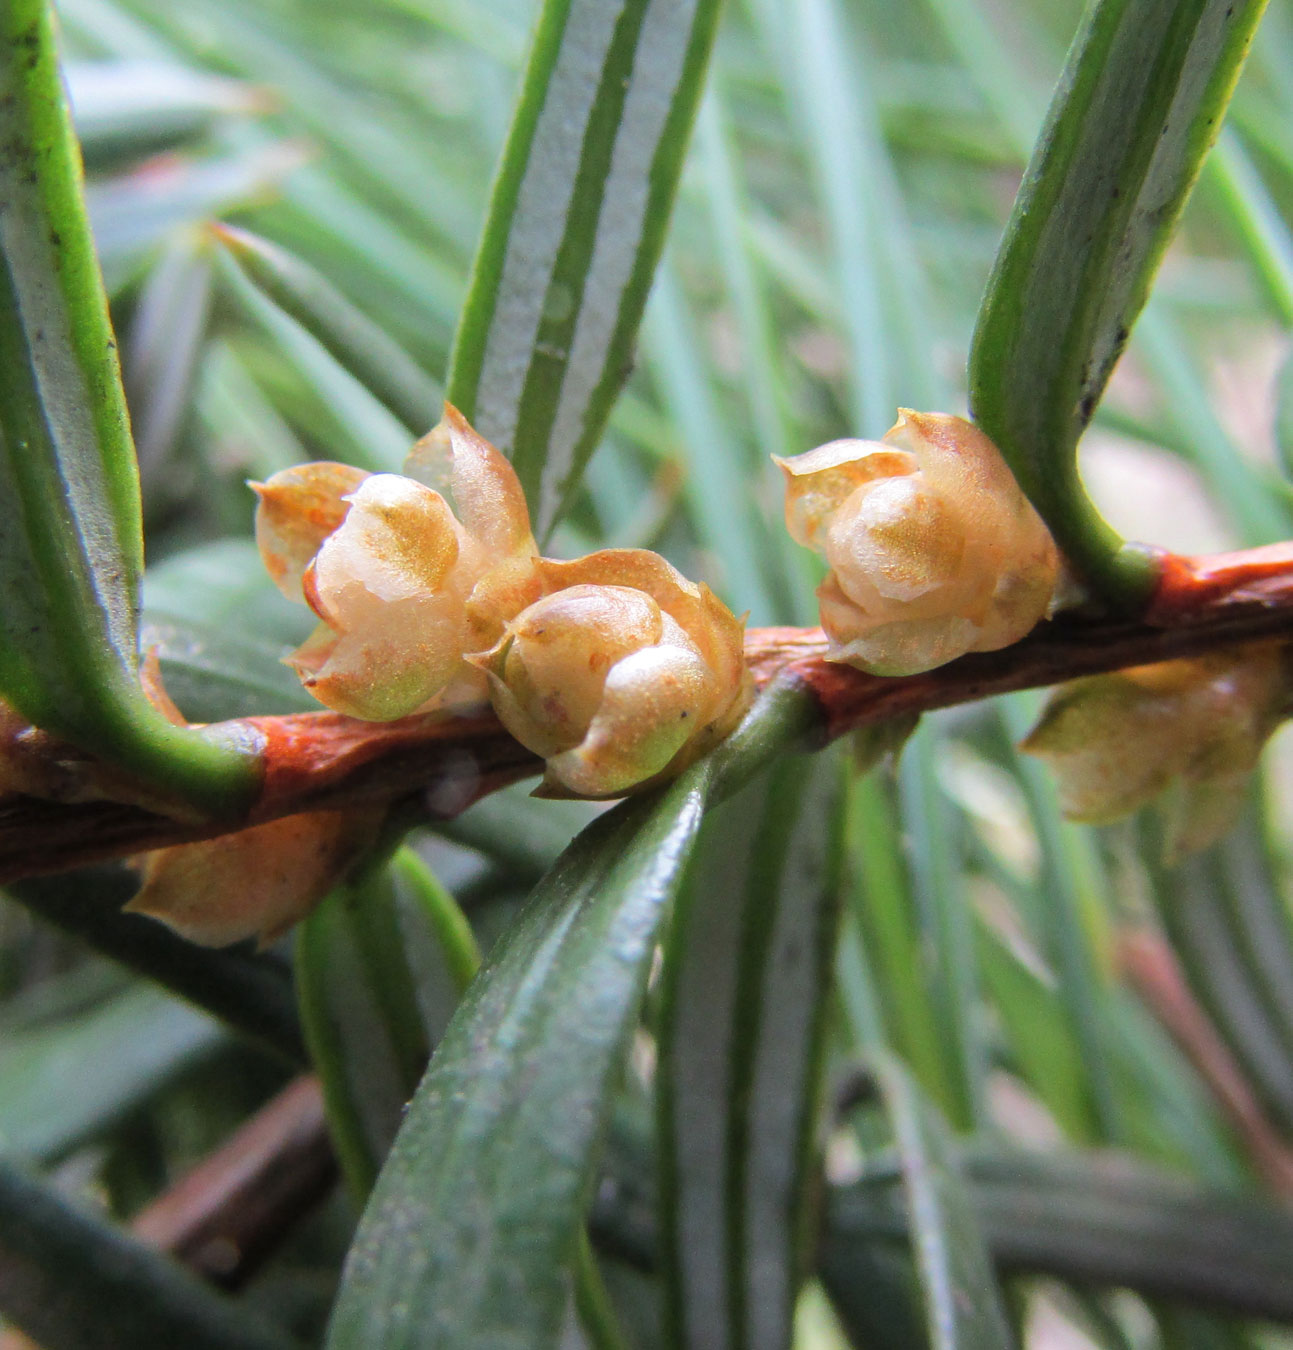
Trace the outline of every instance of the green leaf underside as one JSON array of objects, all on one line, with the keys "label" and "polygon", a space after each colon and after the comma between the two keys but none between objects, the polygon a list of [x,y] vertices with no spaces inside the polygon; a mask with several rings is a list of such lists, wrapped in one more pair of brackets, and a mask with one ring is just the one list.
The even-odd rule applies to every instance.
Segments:
[{"label": "green leaf underside", "polygon": [[614,1084],[636,1019],[656,939],[690,851],[705,806],[803,733],[811,714],[805,696],[785,690],[764,699],[730,741],[660,794],[625,802],[590,825],[563,854],[498,944],[450,1024],[380,1176],[347,1263],[327,1342],[332,1348],[519,1346],[539,1350],[556,1344],[570,1292],[569,1278]]},{"label": "green leaf underside", "polygon": [[337,458],[372,472],[396,471],[401,464],[414,437],[412,428],[401,423],[385,404],[306,324],[282,307],[268,291],[255,284],[231,250],[223,250],[217,255],[219,276],[225,290],[284,357],[325,413],[329,440],[338,446]]},{"label": "green leaf underside", "polygon": [[251,113],[263,108],[266,96],[254,87],[174,63],[155,60],[113,61],[72,61],[64,63],[64,72],[74,110],[75,124],[87,160],[107,160],[133,152],[148,152],[197,134],[222,116]]},{"label": "green leaf underside", "polygon": [[631,349],[663,239],[718,14],[719,0],[548,0],[540,18],[455,343],[447,397],[512,459],[528,496],[538,538],[546,538],[574,490],[632,363]]},{"label": "green leaf underside", "polygon": [[[0,98],[6,134],[0,165],[0,239],[4,240],[0,281],[2,361],[6,498],[34,520],[27,530],[3,533],[11,543],[65,549],[79,574],[64,584],[78,588],[74,603],[94,617],[118,664],[130,668],[134,659],[134,612],[143,552],[138,488],[115,347],[79,193],[79,154],[67,124],[46,4],[20,0],[6,8]],[[84,527],[79,536],[72,527],[56,540],[28,539],[34,530],[60,514]]]},{"label": "green leaf underside", "polygon": [[659,799],[630,803],[588,829],[541,884],[464,1001],[416,1097],[376,1188],[348,1260],[328,1342],[333,1348],[555,1344],[569,1291],[562,1270],[569,1265],[591,1177],[588,1157],[602,1127],[602,1111],[641,995],[656,932],[699,821],[709,775],[693,772]]},{"label": "green leaf underside", "polygon": [[993,1276],[991,1262],[966,1184],[953,1157],[951,1138],[944,1123],[897,1058],[884,1053],[875,1057],[874,1069],[899,1154],[916,1266],[924,1299],[930,1350],[999,1350],[1013,1344]]},{"label": "green leaf underside", "polygon": [[0,1309],[41,1344],[67,1350],[133,1350],[145,1346],[182,1346],[189,1350],[289,1350],[297,1343],[253,1311],[214,1291],[198,1277],[85,1208],[68,1200],[54,1187],[0,1159]]},{"label": "green leaf underside", "polygon": [[243,717],[317,710],[318,706],[282,659],[309,635],[314,621],[309,609],[288,602],[270,582],[252,539],[222,539],[186,550],[147,570],[143,587],[144,606],[140,631],[141,650],[157,649],[167,692],[190,721],[206,723]]},{"label": "green leaf underside", "polygon": [[359,1202],[365,1200],[401,1123],[404,1107],[416,1088],[427,1061],[478,961],[468,926],[455,905],[414,853],[404,848],[387,871],[340,886],[299,929],[294,969],[303,1023],[314,1065],[322,1080],[330,1127],[348,1185]]},{"label": "green leaf underside", "polygon": [[252,777],[240,750],[179,731],[151,708],[135,680],[137,607],[142,545],[137,475],[114,341],[80,192],[80,167],[57,68],[49,12],[38,0],[17,0],[0,14],[0,484],[9,515],[0,537],[0,693],[35,723],[151,778],[167,780],[197,803],[217,809],[251,792]]},{"label": "green leaf underside", "polygon": [[[964,1157],[963,1164],[978,1221],[997,1267],[1006,1272],[1042,1274],[1082,1284],[1128,1287],[1147,1297],[1238,1312],[1254,1318],[1287,1321],[1293,1317],[1293,1296],[1288,1279],[1288,1253],[1293,1245],[1293,1221],[1282,1208],[1256,1198],[1197,1187],[1126,1159],[1099,1154],[1059,1156],[993,1153]],[[877,1175],[833,1192],[828,1207],[825,1265],[840,1278],[874,1250],[906,1241],[909,1213],[894,1179]]]},{"label": "green leaf underside", "polygon": [[1126,548],[1087,498],[1078,474],[1076,448],[1144,302],[1171,231],[1220,123],[1266,0],[1100,0],[1074,44],[1044,132],[1024,180],[979,315],[969,364],[971,406],[977,420],[998,445],[1068,556],[1096,592],[1120,607],[1134,607],[1148,596],[1155,574],[1144,553]]},{"label": "green leaf underside", "polygon": [[828,989],[838,898],[836,867],[842,784],[840,759],[833,755],[784,761],[709,815],[687,872],[665,954],[658,1069],[664,1258],[673,1344],[704,1350],[776,1350],[788,1343],[804,1251],[808,1151],[814,1135],[822,1014]]},{"label": "green leaf underside", "polygon": [[61,1021],[6,1033],[0,1049],[0,1155],[54,1161],[128,1116],[147,1096],[183,1069],[192,1067],[228,1041],[216,1022],[155,989],[137,988],[111,998],[69,1023]]},{"label": "green leaf underside", "polygon": [[151,918],[119,911],[139,886],[135,872],[118,866],[97,866],[68,873],[28,878],[7,888],[5,894],[94,950],[162,985],[171,992],[209,1012],[278,1059],[296,1066],[308,1062],[297,1019],[289,966],[269,953],[253,953],[243,946],[219,950],[205,949],[181,938]]},{"label": "green leaf underside", "polygon": [[291,648],[224,630],[214,625],[190,623],[164,616],[146,616],[140,632],[144,646],[157,648],[166,692],[190,721],[205,722],[264,715],[280,715],[318,710],[318,704],[303,689],[299,680],[282,661]]},{"label": "green leaf underside", "polygon": [[219,237],[255,284],[312,335],[402,423],[419,436],[440,420],[441,391],[399,344],[344,296],[317,269],[277,245],[244,230],[220,226]]}]

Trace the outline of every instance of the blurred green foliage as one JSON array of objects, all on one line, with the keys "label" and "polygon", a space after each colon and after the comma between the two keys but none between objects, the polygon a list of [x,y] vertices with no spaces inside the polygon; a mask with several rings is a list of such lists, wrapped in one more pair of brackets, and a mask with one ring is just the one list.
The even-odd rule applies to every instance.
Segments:
[{"label": "blurred green foliage", "polygon": [[[597,1192],[571,1181],[571,1212],[590,1201],[596,1263],[580,1298],[589,1343],[614,1345],[607,1307],[633,1346],[699,1345],[676,1301],[729,1279],[722,1345],[773,1346],[748,1304],[763,1286],[741,1262],[766,1257],[802,1296],[795,1348],[1001,1345],[1006,1319],[1020,1344],[1239,1350],[1286,1345],[1293,1244],[1276,1157],[1293,1157],[1293,858],[1289,745],[1277,739],[1234,836],[1178,873],[1161,870],[1144,822],[1090,831],[1062,822],[1046,776],[1014,752],[1039,703],[1027,694],[926,718],[897,763],[850,777],[804,875],[829,858],[837,941],[800,1051],[822,1067],[764,1089],[769,1107],[814,1111],[822,1161],[801,1169],[825,1225],[797,1242],[722,1241],[703,1224],[743,1224],[761,1118],[746,1098],[725,1101],[722,1178],[682,1193],[676,1156],[657,1178],[651,1118],[657,1028],[677,1011],[653,981],[618,1090]],[[62,0],[61,35],[139,456],[147,550],[143,630],[185,715],[203,721],[310,706],[279,661],[309,626],[271,587],[249,542],[252,501],[243,481],[315,457],[391,469],[435,414],[535,11],[525,0],[372,0],[361,6],[288,0]],[[969,340],[1016,189],[1082,9],[1076,1],[732,0],[724,13],[668,236],[627,382],[550,551],[649,545],[759,624],[814,622],[813,562],[785,536],[772,454],[792,454],[843,434],[879,436],[900,404],[964,412]],[[226,1136],[279,1086],[301,1045],[286,996],[290,948],[207,959],[113,926],[129,882],[104,870],[24,886],[0,910],[0,1161],[21,1160],[123,1221]],[[1223,131],[1082,447],[1087,488],[1122,535],[1185,550],[1259,544],[1292,532],[1293,3],[1271,0]],[[526,1033],[572,996],[547,978],[535,911],[512,925],[526,895],[595,808],[533,801],[512,789],[409,839],[465,911],[482,952],[509,931],[505,970],[537,1007]],[[240,1298],[259,1313],[318,1344],[356,1215],[340,1200],[307,1221]],[[1132,936],[1175,960],[1248,1097],[1228,1109],[1124,974]],[[713,948],[734,983],[717,1040],[742,1093],[766,1047],[740,1041],[797,1023],[777,1001],[772,938],[747,916],[744,943]],[[731,871],[711,825],[681,888],[690,915],[706,873]],[[338,1058],[359,1093],[379,1056],[341,1041]],[[168,985],[257,1039],[243,1042],[143,978]],[[625,1026],[651,959],[618,983]],[[472,1111],[512,1120],[512,1082]],[[559,1062],[575,1077],[585,1045],[553,1014],[569,1041]],[[463,1130],[454,1148],[519,1162]],[[723,1252],[724,1270],[687,1271],[691,1221],[697,1262]],[[466,1181],[441,1169],[438,1195],[467,1196]],[[547,884],[576,917],[582,891]],[[269,242],[237,246],[216,219]],[[520,1194],[543,1180],[499,1172]],[[783,1118],[768,1137],[803,1144]],[[598,1129],[579,1134],[589,1170]]]}]

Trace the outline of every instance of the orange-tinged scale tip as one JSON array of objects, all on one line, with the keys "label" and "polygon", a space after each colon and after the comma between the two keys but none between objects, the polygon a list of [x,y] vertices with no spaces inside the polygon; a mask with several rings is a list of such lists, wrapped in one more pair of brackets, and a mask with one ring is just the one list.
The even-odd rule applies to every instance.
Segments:
[{"label": "orange-tinged scale tip", "polygon": [[510,463],[489,441],[479,434],[453,405],[446,402],[441,422],[416,443],[405,460],[404,473],[442,494],[468,532],[498,559],[515,554],[536,555],[525,495]]},{"label": "orange-tinged scale tip", "polygon": [[262,559],[273,581],[288,598],[298,602],[303,599],[300,587],[304,571],[327,537],[341,525],[349,510],[349,497],[369,475],[365,471],[351,466],[326,461],[296,466],[277,473],[264,483],[248,483],[258,498],[255,533]]},{"label": "orange-tinged scale tip", "polygon": [[140,663],[139,676],[141,686],[147,699],[172,725],[184,727],[190,725],[170,696],[164,684],[158,647],[154,645],[147,649]]}]

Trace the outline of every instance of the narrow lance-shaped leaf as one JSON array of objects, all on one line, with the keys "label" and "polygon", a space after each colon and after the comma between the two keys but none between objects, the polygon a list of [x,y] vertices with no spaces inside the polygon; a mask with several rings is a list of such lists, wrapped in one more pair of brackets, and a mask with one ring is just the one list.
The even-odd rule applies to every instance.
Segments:
[{"label": "narrow lance-shaped leaf", "polygon": [[1224,879],[1229,922],[1245,954],[1255,989],[1260,992],[1286,1044],[1293,1048],[1293,920],[1283,899],[1271,845],[1257,826],[1266,805],[1258,800],[1258,810],[1246,813],[1239,828],[1220,844],[1216,860],[1219,877]]},{"label": "narrow lance-shaped leaf", "polygon": [[[1120,1142],[1117,1096],[1110,1071],[1101,1052],[1107,1018],[1107,984],[1101,959],[1109,939],[1106,915],[1114,909],[1103,887],[1103,875],[1081,852],[1082,842],[1074,827],[1062,824],[1051,781],[1043,767],[1025,755],[1011,756],[1040,847],[1043,902],[1035,907],[1038,933],[1056,976],[1056,992],[1078,1049],[1083,1070],[1054,1085],[1080,1109],[1068,1122],[1073,1140],[1081,1142]],[[1006,740],[1017,743],[1028,731],[1030,710],[1020,699],[1002,701],[998,708]],[[1057,1060],[1049,1060],[1049,1069],[1054,1074]],[[1079,1119],[1087,1123],[1074,1129]]]},{"label": "narrow lance-shaped leaf", "polygon": [[120,913],[122,906],[138,888],[137,877],[126,868],[104,866],[51,876],[29,878],[6,889],[5,894],[30,909],[36,916],[75,937],[77,941],[152,980],[217,1017],[267,1052],[297,1067],[308,1059],[297,1020],[290,968],[270,953],[253,953],[243,946],[213,951],[188,942],[155,921],[136,914]]},{"label": "narrow lance-shaped leaf", "polygon": [[32,721],[209,809],[227,808],[252,791],[251,760],[235,747],[176,729],[151,707],[135,679],[137,602],[142,550],[138,482],[115,345],[81,196],[79,156],[58,76],[50,12],[43,0],[15,0],[0,12],[0,489],[8,514],[0,539],[0,694]]},{"label": "narrow lance-shaped leaf", "polygon": [[1172,228],[1219,126],[1265,0],[1099,0],[1074,44],[1041,139],[1023,182],[979,317],[970,360],[971,405],[977,420],[1002,449],[1022,485],[1085,580],[1110,603],[1131,608],[1143,602],[1154,582],[1154,568],[1144,552],[1124,544],[1090,504],[1079,478],[1075,450],[1144,302]]},{"label": "narrow lance-shaped leaf", "polygon": [[889,775],[874,771],[856,776],[850,786],[850,908],[875,982],[885,1037],[906,1062],[927,1093],[949,1115],[963,1109],[955,1038],[948,1034],[942,1004],[946,983],[933,973],[932,962],[938,959],[941,946],[927,937],[912,871],[903,856],[896,787]]},{"label": "narrow lance-shaped leaf", "polygon": [[50,1162],[67,1155],[72,1149],[101,1134],[134,1111],[174,1075],[189,1069],[228,1042],[216,1022],[154,989],[144,987],[127,991],[73,1017],[19,1030],[6,1028],[0,1052],[0,1154]]},{"label": "narrow lance-shaped leaf", "polygon": [[958,860],[960,849],[954,817],[937,778],[937,763],[944,746],[938,726],[927,720],[912,732],[898,767],[903,842],[919,934],[919,957],[930,984],[930,1006],[937,1021],[939,1037],[947,1043],[948,1096],[938,1104],[954,1128],[968,1131],[985,1123],[989,1050],[975,1014],[980,996],[972,934],[972,907],[963,869]]},{"label": "narrow lance-shaped leaf", "polygon": [[266,92],[250,85],[169,62],[153,60],[75,61],[64,67],[73,110],[76,130],[89,163],[152,151],[196,135],[221,118],[270,111],[273,102]]},{"label": "narrow lance-shaped leaf", "polygon": [[662,242],[718,14],[719,0],[547,0],[541,14],[455,342],[447,397],[514,460],[541,539],[549,534],[603,430],[612,403],[632,363],[632,345]]},{"label": "narrow lance-shaped leaf", "polygon": [[[1293,1292],[1287,1274],[1293,1239],[1293,1219],[1284,1208],[1232,1190],[1200,1186],[1120,1157],[1098,1154],[1043,1155],[1017,1152],[971,1154],[962,1160],[974,1211],[996,1267],[1002,1273],[1044,1275],[1081,1285],[1123,1287],[1157,1300],[1229,1310],[1252,1319],[1293,1321]],[[826,1267],[844,1280],[875,1253],[903,1242],[908,1221],[899,1179],[876,1171],[856,1183],[832,1190],[823,1250]]]},{"label": "narrow lance-shaped leaf", "polygon": [[833,754],[782,761],[709,816],[687,875],[665,953],[658,1077],[662,1177],[660,1195],[672,1344],[703,1350],[780,1350],[790,1344],[793,1313],[804,1263],[813,1175],[809,1157],[815,1134],[820,1042],[838,914],[843,788],[841,759]]},{"label": "narrow lance-shaped leaf", "polygon": [[[721,591],[738,612],[746,609],[762,618],[775,616],[781,607],[780,569],[769,565],[775,554],[766,519],[755,509],[747,455],[723,417],[710,384],[704,348],[671,260],[667,257],[659,269],[643,333],[643,347],[655,387],[684,444],[696,447],[684,488],[698,532],[707,541]],[[776,533],[789,538],[779,521]]]},{"label": "narrow lance-shaped leaf", "polygon": [[377,1185],[347,1264],[328,1342],[331,1347],[444,1347],[495,1344],[555,1345],[569,1291],[563,1272],[573,1259],[604,1110],[642,992],[655,936],[699,822],[710,777],[694,771],[659,799],[629,803],[585,831],[539,887],[468,994],[415,1098]]},{"label": "narrow lance-shaped leaf", "polygon": [[538,1350],[556,1346],[611,1094],[637,1015],[656,941],[708,799],[732,788],[803,733],[809,713],[805,696],[787,689],[761,701],[732,739],[663,792],[622,804],[584,831],[545,877],[472,984],[432,1062],[376,1186],[348,1260],[327,1343],[335,1350],[512,1344]]},{"label": "narrow lance-shaped leaf", "polygon": [[1224,850],[1220,846],[1186,860],[1174,869],[1151,867],[1151,893],[1163,926],[1195,998],[1202,1004],[1274,1121],[1287,1132],[1293,1124],[1293,1045],[1269,995],[1263,966],[1289,960],[1288,935],[1268,928],[1260,953],[1250,944],[1241,913],[1236,913],[1237,892],[1234,849]]},{"label": "narrow lance-shaped leaf", "polygon": [[362,1203],[376,1178],[429,1058],[479,961],[471,931],[461,911],[414,852],[402,848],[388,868],[340,885],[301,926],[297,941],[295,972],[303,1023],[315,1068],[322,1080],[329,1124],[342,1168],[354,1196]]},{"label": "narrow lance-shaped leaf", "polygon": [[321,272],[287,250],[248,231],[223,224],[210,227],[257,286],[310,333],[397,418],[418,435],[433,426],[441,416],[442,393],[439,387],[389,334],[347,299]]},{"label": "narrow lance-shaped leaf", "polygon": [[107,292],[113,298],[146,267],[149,254],[177,230],[200,227],[214,215],[227,213],[284,191],[294,172],[300,170],[307,153],[300,142],[250,140],[243,148],[217,156],[178,154],[158,157],[113,176],[97,176],[86,185],[85,197]]},{"label": "narrow lance-shaped leaf", "polygon": [[1003,1042],[1020,1073],[1070,1141],[1091,1142],[1098,1134],[1093,1115],[1087,1068],[1069,1016],[1054,987],[1054,981],[1028,964],[988,925],[980,921],[976,935],[976,952],[987,996],[991,999]]},{"label": "narrow lance-shaped leaf", "polygon": [[133,416],[134,437],[141,478],[146,485],[162,477],[157,471],[176,452],[191,409],[197,368],[207,339],[212,295],[212,264],[206,240],[190,230],[171,238],[141,287],[125,346],[125,375]]},{"label": "narrow lance-shaped leaf", "polygon": [[318,336],[256,285],[238,264],[233,253],[224,248],[217,256],[217,272],[224,293],[251,319],[302,382],[305,399],[323,414],[324,435],[337,447],[335,452],[342,461],[376,472],[392,470],[401,464],[416,433],[398,420],[366,384],[351,371]]},{"label": "narrow lance-shaped leaf", "polygon": [[[896,1144],[906,1205],[905,1223],[925,1305],[928,1343],[932,1350],[1003,1350],[1013,1343],[999,1297],[988,1250],[946,1126],[897,1058],[885,1053],[873,1056],[873,1071]],[[829,1287],[847,1276],[847,1267],[840,1264],[837,1253],[828,1247],[824,1272]]]}]

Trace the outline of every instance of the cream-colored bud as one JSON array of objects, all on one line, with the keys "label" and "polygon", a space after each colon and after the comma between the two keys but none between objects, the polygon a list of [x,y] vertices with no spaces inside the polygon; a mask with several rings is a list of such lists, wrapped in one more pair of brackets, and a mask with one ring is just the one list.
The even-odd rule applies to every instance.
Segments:
[{"label": "cream-colored bud", "polygon": [[688,582],[663,559],[647,550],[606,550],[570,563],[541,560],[537,569],[546,594],[515,617],[493,649],[473,658],[489,676],[491,698],[502,722],[517,739],[547,760],[544,789],[547,794],[610,798],[672,777],[731,732],[748,706],[752,686],[743,655],[742,623],[705,587]]},{"label": "cream-colored bud", "polygon": [[464,614],[466,596],[483,567],[476,548],[439,494],[397,474],[371,475],[350,498],[350,510],[341,526],[325,540],[303,578],[306,599],[323,622],[290,660],[307,690],[329,707],[369,720],[387,720],[411,713],[436,696],[456,674],[467,635]]},{"label": "cream-colored bud", "polygon": [[1060,562],[1054,542],[991,441],[973,425],[957,417],[901,410],[898,422],[880,442],[842,439],[791,459],[777,459],[786,477],[786,524],[794,539],[824,556],[831,570],[817,591],[831,658],[877,674],[902,675],[930,669],[971,651],[995,650],[1019,640],[1048,612],[1057,583]]},{"label": "cream-colored bud", "polygon": [[1282,715],[1288,695],[1288,674],[1279,649],[1258,646],[1138,667],[1073,681],[1054,691],[1038,724],[1020,748],[1046,761],[1058,779],[1062,810],[1069,819],[1106,824],[1160,799],[1166,817],[1166,850],[1170,858],[1209,846],[1230,828],[1241,806],[1245,786],[1266,741]]},{"label": "cream-colored bud", "polygon": [[267,568],[288,597],[306,600],[322,622],[289,660],[311,694],[332,709],[371,720],[389,720],[435,707],[485,701],[485,679],[463,656],[498,640],[505,620],[541,593],[534,572],[536,553],[523,494],[508,461],[473,431],[457,411],[446,404],[445,419],[411,450],[404,475],[374,474],[332,464],[300,465],[258,486],[257,536]]},{"label": "cream-colored bud", "polygon": [[263,947],[308,914],[359,856],[372,846],[385,812],[384,806],[364,809],[316,812],[289,816],[212,839],[153,851],[133,860],[141,872],[141,888],[124,910],[157,919],[191,941],[208,946],[223,946],[255,936]]}]

